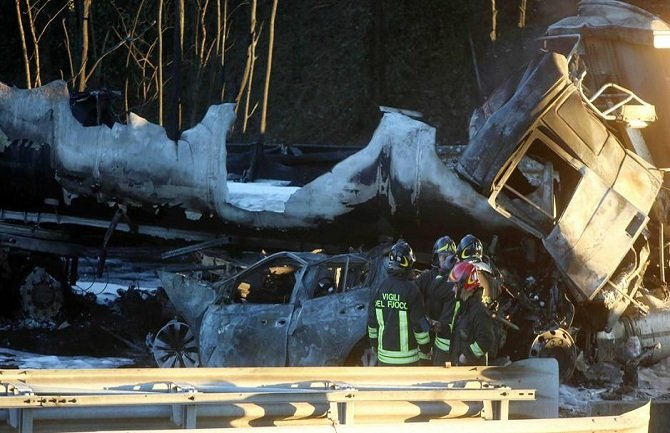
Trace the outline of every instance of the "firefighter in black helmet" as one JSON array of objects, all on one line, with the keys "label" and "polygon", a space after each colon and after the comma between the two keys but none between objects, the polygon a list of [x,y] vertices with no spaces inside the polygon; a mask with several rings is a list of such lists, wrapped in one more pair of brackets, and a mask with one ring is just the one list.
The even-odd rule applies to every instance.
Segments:
[{"label": "firefighter in black helmet", "polygon": [[456,256],[459,261],[464,261],[475,262],[482,261],[483,253],[483,246],[481,241],[472,234],[466,234],[461,240],[458,245],[456,249]]},{"label": "firefighter in black helmet", "polygon": [[446,260],[453,266],[456,260],[455,256],[456,250],[456,245],[450,236],[443,236],[438,238],[433,246],[431,267],[423,271],[416,280],[416,284],[424,298],[424,302],[426,302],[428,290],[432,282],[440,273],[442,265]]},{"label": "firefighter in black helmet", "polygon": [[411,272],[415,262],[414,254],[410,246],[405,241],[401,240],[391,247],[387,268],[389,276],[383,281],[372,297],[368,312],[368,334],[372,350],[376,352],[379,365],[386,366],[418,365],[420,360],[430,359],[430,352],[429,325],[426,317],[422,298],[417,287],[411,279]]},{"label": "firefighter in black helmet", "polygon": [[[434,346],[436,334],[439,330],[439,319],[445,304],[453,305],[453,292],[450,284],[447,280],[448,275],[456,261],[455,255],[456,251],[456,243],[448,236],[443,236],[437,240],[433,249],[433,265],[431,270],[424,271],[418,278],[418,284],[421,290],[422,283],[425,288],[423,292],[425,309],[431,326],[430,330],[431,346]],[[425,275],[429,275],[430,279],[427,283],[424,281],[429,279]],[[436,354],[435,349],[432,354]]]}]

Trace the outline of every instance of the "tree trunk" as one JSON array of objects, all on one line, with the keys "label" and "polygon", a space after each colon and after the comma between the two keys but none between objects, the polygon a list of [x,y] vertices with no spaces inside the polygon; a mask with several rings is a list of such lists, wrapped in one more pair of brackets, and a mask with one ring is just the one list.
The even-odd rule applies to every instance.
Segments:
[{"label": "tree trunk", "polygon": [[520,0],[519,15],[519,19],[518,26],[519,28],[523,28],[525,27],[526,17],[527,4],[527,0]]},{"label": "tree trunk", "polygon": [[86,89],[87,81],[87,68],[89,44],[89,29],[88,25],[90,14],[90,9],[92,0],[83,0],[83,7],[81,21],[82,19],[82,31],[81,36],[82,40],[81,61],[80,69],[78,75],[78,91],[82,92]]},{"label": "tree trunk", "polygon": [[214,68],[215,74],[215,80],[217,76],[223,76],[224,78],[221,82],[220,101],[224,101],[225,95],[225,77],[224,72],[226,48],[226,43],[228,35],[228,0],[223,0],[223,11],[221,11],[221,7],[220,0],[218,0],[217,7],[217,52],[220,58],[219,68]]},{"label": "tree trunk", "polygon": [[39,46],[38,39],[36,34],[35,25],[32,12],[32,7],[30,3],[30,0],[26,0],[26,4],[30,31],[33,44],[33,50],[35,58],[35,78],[34,82],[36,86],[41,86],[41,72],[40,61]]},{"label": "tree trunk", "polygon": [[167,130],[170,138],[175,141],[179,139],[180,125],[179,123],[180,119],[181,104],[180,97],[180,85],[181,53],[183,41],[181,31],[183,22],[182,11],[183,0],[178,0],[174,2],[175,8],[175,28],[173,42],[173,66],[172,70],[173,86],[173,95],[172,108]]},{"label": "tree trunk", "polygon": [[158,89],[158,123],[163,127],[163,39],[162,35],[163,25],[163,0],[158,0],[158,18],[157,22],[158,28],[158,60],[157,64],[158,70],[158,81],[157,85]]},{"label": "tree trunk", "polygon": [[263,144],[266,131],[266,121],[268,101],[272,64],[274,40],[275,21],[278,4],[278,0],[273,0],[273,4],[272,9],[269,30],[269,35],[267,65],[264,87],[262,111],[261,119],[260,132],[261,137],[259,138]]},{"label": "tree trunk", "polygon": [[497,15],[498,13],[496,5],[496,0],[491,0],[491,13],[492,18],[491,31],[489,36],[491,41],[494,42],[497,40]]},{"label": "tree trunk", "polygon": [[253,75],[256,57],[255,50],[257,41],[256,28],[256,20],[257,0],[251,0],[250,31],[251,40],[248,53],[249,71],[246,91],[246,95],[244,115],[242,132],[246,133],[249,118],[252,116],[253,108],[251,113],[250,111],[251,93],[253,81]]},{"label": "tree trunk", "polygon": [[19,30],[19,35],[21,40],[24,63],[25,72],[26,76],[26,88],[28,89],[32,88],[31,72],[26,42],[24,29],[22,21],[22,16],[20,4],[20,0],[15,0],[15,3],[17,15]]}]

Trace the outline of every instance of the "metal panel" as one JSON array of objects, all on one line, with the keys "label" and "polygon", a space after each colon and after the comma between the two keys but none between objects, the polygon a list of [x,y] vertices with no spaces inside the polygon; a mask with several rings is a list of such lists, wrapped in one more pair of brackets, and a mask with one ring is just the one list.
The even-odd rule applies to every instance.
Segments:
[{"label": "metal panel", "polygon": [[283,366],[286,362],[287,338],[288,328],[294,308],[294,304],[238,304],[222,305],[212,304],[204,314],[200,332],[200,354],[202,362],[206,365],[237,366],[241,367],[258,365]]},{"label": "metal panel", "polygon": [[370,289],[366,287],[343,293],[337,293],[318,298],[305,300],[296,311],[293,316],[291,325],[293,329],[288,338],[288,365],[295,366],[324,365],[340,365],[354,345],[367,335],[367,314],[370,295]]},{"label": "metal panel", "polygon": [[[544,243],[547,250],[555,260],[558,267],[570,280],[573,286],[579,290],[579,300],[591,300],[606,283],[631,246],[648,219],[644,214],[616,191],[609,190],[598,177],[587,171],[562,219]],[[626,233],[631,221],[641,215],[644,220],[633,234]]]}]

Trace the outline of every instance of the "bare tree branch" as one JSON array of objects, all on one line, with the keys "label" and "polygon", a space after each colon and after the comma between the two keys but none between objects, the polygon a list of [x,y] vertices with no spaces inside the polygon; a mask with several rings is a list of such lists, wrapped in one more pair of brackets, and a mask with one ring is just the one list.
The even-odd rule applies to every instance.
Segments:
[{"label": "bare tree branch", "polygon": [[266,74],[264,86],[263,101],[260,130],[261,140],[264,140],[266,129],[266,123],[269,89],[272,66],[274,39],[275,21],[278,4],[278,0],[273,0],[273,4],[271,14],[269,32],[268,52]]},{"label": "bare tree branch", "polygon": [[32,88],[31,75],[29,59],[25,37],[25,33],[22,20],[22,14],[20,4],[20,0],[15,0],[16,9],[19,28],[19,35],[21,40],[25,71],[26,75],[26,83],[27,89]]}]

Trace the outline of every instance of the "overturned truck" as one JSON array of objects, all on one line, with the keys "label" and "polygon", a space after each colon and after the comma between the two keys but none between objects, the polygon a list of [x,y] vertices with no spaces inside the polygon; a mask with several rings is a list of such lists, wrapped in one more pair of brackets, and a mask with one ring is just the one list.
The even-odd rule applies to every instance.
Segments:
[{"label": "overturned truck", "polygon": [[[0,158],[12,171],[4,171],[0,239],[5,265],[15,265],[15,255],[47,257],[35,263],[44,276],[13,278],[12,285],[29,286],[26,297],[56,292],[49,289],[52,262],[80,254],[82,227],[103,230],[98,238],[103,248],[116,230],[196,242],[218,240],[219,246],[274,242],[279,246],[331,244],[341,248],[377,241],[380,236],[403,236],[421,249],[443,234],[477,233],[481,238],[501,237],[489,251],[505,275],[504,289],[492,308],[509,325],[505,351],[513,358],[553,356],[559,359],[564,376],[573,371],[578,345],[588,360],[622,359],[615,347],[631,338],[639,340],[640,350],[623,358],[623,362],[654,361],[668,356],[666,294],[666,194],[663,188],[670,140],[667,72],[670,59],[670,27],[658,18],[625,3],[609,0],[581,1],[578,14],[550,26],[544,39],[545,49],[527,67],[500,87],[472,117],[469,142],[457,160],[443,160],[436,151],[434,127],[398,112],[386,112],[368,146],[356,152],[326,152],[328,157],[306,158],[306,153],[265,150],[260,162],[229,151],[225,136],[235,116],[230,104],[212,106],[201,123],[172,142],[163,129],[133,115],[127,124],[84,126],[73,117],[66,85],[60,81],[31,91],[0,86],[0,128],[7,137]],[[194,341],[213,341],[226,327],[212,322],[214,310],[232,302],[227,284],[203,285],[205,294],[195,306],[191,295],[172,291],[171,298],[194,332]],[[305,298],[284,297],[285,332],[294,329]],[[250,163],[273,182],[239,182]],[[23,195],[20,180],[32,173],[44,187]],[[342,285],[341,291],[371,287],[363,280]],[[352,334],[364,339],[359,310]],[[259,365],[276,362],[270,354],[252,360]],[[207,356],[204,364],[219,365],[224,361]],[[176,276],[164,276],[168,293]],[[337,308],[320,300],[320,308]]]}]

